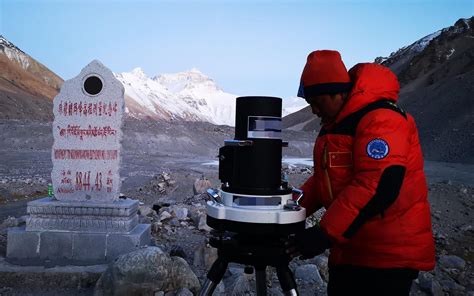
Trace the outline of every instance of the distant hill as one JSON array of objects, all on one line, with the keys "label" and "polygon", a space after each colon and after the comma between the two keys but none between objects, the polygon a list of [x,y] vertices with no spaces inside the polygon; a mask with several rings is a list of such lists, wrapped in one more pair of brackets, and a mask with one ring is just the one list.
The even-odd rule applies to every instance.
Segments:
[{"label": "distant hill", "polygon": [[424,153],[427,159],[454,162],[474,163],[474,101],[474,17],[467,19],[460,19],[452,26],[441,30],[424,38],[432,40],[423,44],[417,42],[396,52],[381,63],[388,66],[398,75],[402,88],[399,101],[400,105],[413,115],[416,120]]},{"label": "distant hill", "polygon": [[52,100],[58,92],[63,80],[56,74],[24,52],[0,35],[0,76],[0,119],[29,119],[52,120]]},{"label": "distant hill", "polygon": [[[454,25],[424,37],[410,45],[402,48],[387,57],[378,57],[374,61],[390,68],[398,76],[401,86],[399,104],[415,117],[419,130],[419,134],[424,154],[426,159],[451,162],[474,163],[474,107],[474,17],[467,19],[460,19]],[[283,123],[285,128],[294,130],[319,131],[319,119],[312,115],[310,108],[307,107],[284,118]]]}]

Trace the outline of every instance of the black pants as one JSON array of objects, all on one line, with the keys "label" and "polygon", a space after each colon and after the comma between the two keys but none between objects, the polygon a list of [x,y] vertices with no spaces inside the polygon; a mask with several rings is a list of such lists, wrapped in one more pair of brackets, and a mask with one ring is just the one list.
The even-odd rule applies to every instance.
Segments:
[{"label": "black pants", "polygon": [[329,265],[329,271],[328,296],[353,295],[365,295],[391,296],[408,295],[411,289],[412,281],[417,278],[418,274],[417,270],[401,268],[391,269],[380,269],[363,267],[346,265]]}]

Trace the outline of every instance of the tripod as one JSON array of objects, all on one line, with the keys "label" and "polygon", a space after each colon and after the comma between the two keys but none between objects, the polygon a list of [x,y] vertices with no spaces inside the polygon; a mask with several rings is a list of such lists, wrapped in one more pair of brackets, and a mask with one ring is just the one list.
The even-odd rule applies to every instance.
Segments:
[{"label": "tripod", "polygon": [[218,249],[218,257],[207,274],[207,278],[200,293],[200,296],[210,296],[223,277],[230,262],[238,263],[254,267],[256,275],[256,291],[258,296],[262,296],[267,294],[266,287],[266,266],[272,266],[276,268],[278,279],[285,295],[298,295],[294,278],[292,273],[288,266],[291,258],[285,254],[285,249],[281,237],[270,237],[251,235],[245,235],[225,232],[210,238],[210,245]]}]

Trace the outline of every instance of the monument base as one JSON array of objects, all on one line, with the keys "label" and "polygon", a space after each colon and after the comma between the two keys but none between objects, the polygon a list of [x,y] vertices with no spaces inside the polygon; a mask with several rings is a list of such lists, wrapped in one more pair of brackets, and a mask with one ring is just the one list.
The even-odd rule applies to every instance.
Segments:
[{"label": "monument base", "polygon": [[150,244],[150,224],[137,224],[133,230],[128,233],[103,233],[81,232],[59,231],[26,231],[24,227],[9,228],[7,242],[7,255],[6,261],[13,264],[24,265],[44,265],[48,266],[63,265],[90,265],[106,263],[114,260],[120,255]]},{"label": "monument base", "polygon": [[14,264],[27,265],[87,265],[107,263],[114,260],[121,254],[130,252],[142,246],[146,246],[150,244],[151,233],[149,224],[138,224],[138,200],[124,199],[106,202],[73,202],[59,201],[49,197],[29,202],[26,207],[29,216],[26,220],[26,227],[9,228],[7,240],[7,261]]}]

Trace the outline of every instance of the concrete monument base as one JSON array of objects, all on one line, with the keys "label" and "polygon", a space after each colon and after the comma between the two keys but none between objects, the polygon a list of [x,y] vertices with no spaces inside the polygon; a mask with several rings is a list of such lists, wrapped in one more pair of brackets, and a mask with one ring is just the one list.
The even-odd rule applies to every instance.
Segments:
[{"label": "concrete monument base", "polygon": [[9,228],[7,242],[7,261],[14,264],[27,265],[88,265],[106,263],[112,261],[122,254],[150,244],[150,224],[139,224],[137,215],[138,201],[128,199],[111,202],[96,203],[86,202],[70,202],[58,201],[51,198],[45,198],[27,203],[27,211],[30,216],[27,219],[26,227]]}]

